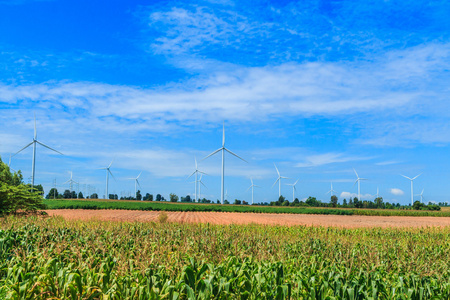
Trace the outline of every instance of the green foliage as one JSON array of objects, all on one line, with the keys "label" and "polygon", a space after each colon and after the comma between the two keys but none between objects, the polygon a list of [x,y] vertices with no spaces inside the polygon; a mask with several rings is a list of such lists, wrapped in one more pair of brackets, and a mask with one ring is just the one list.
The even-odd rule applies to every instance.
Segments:
[{"label": "green foliage", "polygon": [[332,195],[330,201],[331,206],[333,207],[337,207],[338,201],[338,197],[336,195]]},{"label": "green foliage", "polygon": [[171,193],[170,196],[170,202],[178,202],[179,198],[176,194]]},{"label": "green foliage", "polygon": [[9,167],[0,159],[0,215],[17,213],[18,211],[27,212],[33,212],[39,209],[46,208],[42,201],[41,191],[31,192],[29,187],[23,184],[22,183],[22,176],[20,172],[15,173],[11,173]]},{"label": "green foliage", "polygon": [[136,200],[141,200],[142,199],[142,195],[139,189],[136,193]]},{"label": "green foliage", "polygon": [[90,221],[66,221],[61,218],[8,218],[0,221],[0,299],[263,299],[450,299],[450,270],[447,260],[450,255],[450,228],[395,229],[369,228],[350,229],[296,226],[288,227],[281,226],[188,224],[164,223],[125,223]]}]

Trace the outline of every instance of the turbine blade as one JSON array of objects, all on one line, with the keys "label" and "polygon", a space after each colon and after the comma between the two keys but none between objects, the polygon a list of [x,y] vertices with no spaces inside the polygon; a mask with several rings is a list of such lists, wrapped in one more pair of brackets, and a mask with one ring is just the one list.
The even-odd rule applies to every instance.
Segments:
[{"label": "turbine blade", "polygon": [[139,175],[138,175],[136,179],[137,179],[141,176],[142,172],[142,170]]},{"label": "turbine blade", "polygon": [[359,180],[359,177],[355,182],[353,186],[354,187]]},{"label": "turbine blade", "polygon": [[274,185],[275,187],[275,185],[280,179],[280,177],[278,177],[278,178],[274,183],[272,186],[272,189]]},{"label": "turbine blade", "polygon": [[109,169],[109,167],[107,170],[113,178],[116,182],[117,181],[113,174],[112,173]]},{"label": "turbine blade", "polygon": [[404,175],[399,174],[402,176],[407,179],[412,180],[412,179]]},{"label": "turbine blade", "polygon": [[202,184],[206,189],[208,187],[201,181],[199,181],[201,185]]},{"label": "turbine blade", "polygon": [[353,168],[354,171],[357,177],[358,179],[359,177],[359,176],[355,169]]},{"label": "turbine blade", "polygon": [[221,148],[213,152],[201,160],[202,161],[210,157],[220,151],[224,149],[225,148]]},{"label": "turbine blade", "polygon": [[274,164],[274,165],[279,176],[280,176],[279,170],[278,169],[275,163]]},{"label": "turbine blade", "polygon": [[115,159],[115,157],[114,157],[111,162],[107,168],[109,169],[110,168],[112,164]]},{"label": "turbine blade", "polygon": [[253,187],[254,184],[252,178],[251,179],[251,184]]},{"label": "turbine blade", "polygon": [[197,170],[195,171],[190,175],[185,179],[188,179],[192,176],[197,172]]},{"label": "turbine blade", "polygon": [[11,156],[13,157],[17,154],[19,153],[34,143],[32,142],[30,143],[17,152],[13,155]]},{"label": "turbine blade", "polygon": [[294,184],[294,186],[298,183],[299,179],[297,179],[297,180]]},{"label": "turbine blade", "polygon": [[246,192],[251,189],[249,188],[252,188],[252,186],[250,186],[246,191]]},{"label": "turbine blade", "polygon": [[136,178],[136,181],[139,187],[141,188],[141,186],[138,180]]},{"label": "turbine blade", "polygon": [[291,179],[288,177],[280,176],[280,178],[285,179]]},{"label": "turbine blade", "polygon": [[198,173],[201,173],[203,175],[208,175],[208,176],[210,175],[206,173],[201,171],[198,171]]},{"label": "turbine blade", "polygon": [[223,123],[223,137],[222,146],[225,147],[225,133],[224,124],[224,120]]},{"label": "turbine blade", "polygon": [[411,179],[414,180],[420,176],[421,175],[423,174],[421,172],[420,174],[416,176],[413,178]]},{"label": "turbine blade", "polygon": [[226,148],[223,149],[225,150],[236,157],[242,160],[243,160],[243,161],[248,163],[246,160],[240,157],[236,154]]},{"label": "turbine blade", "polygon": [[36,141],[37,137],[36,122],[36,115],[34,112],[34,138]]},{"label": "turbine blade", "polygon": [[64,154],[46,145],[38,141],[35,141],[42,146],[47,148],[62,155],[64,155]]}]

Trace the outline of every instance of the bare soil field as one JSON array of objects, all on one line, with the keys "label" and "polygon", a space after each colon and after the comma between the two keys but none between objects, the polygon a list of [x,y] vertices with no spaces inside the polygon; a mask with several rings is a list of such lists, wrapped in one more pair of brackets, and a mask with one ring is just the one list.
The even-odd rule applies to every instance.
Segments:
[{"label": "bare soil field", "polygon": [[[450,218],[442,217],[414,217],[392,216],[352,216],[330,215],[317,215],[283,214],[249,213],[207,212],[165,212],[168,217],[168,222],[191,223],[230,224],[250,224],[285,225],[289,226],[296,225],[319,226],[329,226],[350,228],[363,227],[420,227],[443,226],[450,226]],[[131,222],[135,221],[144,222],[158,221],[159,211],[106,210],[58,209],[45,211],[51,216],[61,216],[66,219],[75,220],[89,220],[91,219],[109,221],[122,221]]]}]

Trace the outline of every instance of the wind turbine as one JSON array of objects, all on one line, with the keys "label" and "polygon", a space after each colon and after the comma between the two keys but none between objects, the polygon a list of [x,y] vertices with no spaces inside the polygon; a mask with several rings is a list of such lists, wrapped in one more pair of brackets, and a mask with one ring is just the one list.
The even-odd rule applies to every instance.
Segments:
[{"label": "wind turbine", "polygon": [[250,177],[251,181],[251,186],[246,190],[248,191],[251,187],[252,191],[252,206],[254,203],[254,187],[260,187],[256,185],[253,183],[252,177],[251,179]]},{"label": "wind turbine", "polygon": [[377,187],[376,199],[377,198],[379,198],[380,197],[379,192],[379,187]]},{"label": "wind turbine", "polygon": [[111,171],[110,172],[110,168],[114,160],[114,158],[109,165],[108,167],[104,168],[99,168],[102,170],[106,170],[106,192],[105,199],[109,199],[108,189],[109,181],[109,174],[111,174],[111,175],[115,180],[115,178]]},{"label": "wind turbine", "polygon": [[420,194],[416,194],[416,196],[420,196],[421,202],[422,204],[423,202],[423,198],[424,188]]},{"label": "wind turbine", "polygon": [[73,180],[73,172],[71,171],[69,171],[70,175],[70,179],[65,182],[64,183],[64,184],[69,183],[70,185],[70,192],[74,191],[73,190],[73,183],[77,183],[77,182]]},{"label": "wind turbine", "polygon": [[272,186],[272,189],[278,181],[279,184],[279,198],[281,195],[281,179],[290,179],[287,177],[281,176],[279,171],[277,167],[274,162],[274,165],[276,169],[278,176],[277,180],[276,180]]},{"label": "wind turbine", "polygon": [[353,187],[357,182],[358,184],[358,200],[361,201],[360,190],[360,181],[363,180],[368,180],[364,178],[360,178],[358,174],[355,169],[353,169],[357,177],[357,179],[354,184]]},{"label": "wind turbine", "polygon": [[201,160],[204,160],[209,157],[221,151],[222,153],[222,168],[221,187],[221,202],[223,205],[224,201],[224,186],[225,166],[225,152],[227,152],[240,159],[248,163],[248,162],[231,151],[226,148],[225,145],[225,137],[224,122],[223,125],[223,134],[222,147],[215,151],[210,154]]},{"label": "wind turbine", "polygon": [[199,200],[201,197],[201,185],[202,185],[206,188],[207,188],[206,186],[202,181],[203,174],[201,174],[198,183],[199,181]]},{"label": "wind turbine", "polygon": [[291,184],[287,184],[285,185],[289,185],[293,187],[293,199],[292,201],[296,200],[295,199],[295,193],[296,187],[295,187],[299,180],[298,178],[297,181],[295,183]]},{"label": "wind turbine", "polygon": [[[137,186],[138,184],[140,188],[141,188],[140,184],[138,180],[138,179],[142,173],[141,171],[140,174],[135,178],[127,178],[127,180],[134,180],[135,182],[135,197],[137,197]],[[143,201],[142,199],[141,197],[141,201]]]},{"label": "wind turbine", "polygon": [[411,181],[411,205],[415,204],[412,202],[414,202],[413,199],[413,181],[421,175],[420,173],[419,175],[418,175],[413,178],[408,177],[404,175],[400,175]]},{"label": "wind turbine", "polygon": [[330,192],[330,196],[333,196],[333,193],[337,193],[336,192],[333,188],[332,181],[331,183],[331,189],[325,194],[329,194]]},{"label": "wind turbine", "polygon": [[12,157],[16,155],[25,149],[32,145],[33,145],[32,167],[31,186],[33,191],[35,176],[35,169],[36,151],[36,144],[40,144],[40,145],[53,151],[59,154],[63,155],[65,155],[60,152],[44,144],[37,140],[36,120],[36,116],[34,116],[34,134],[33,141],[14,154]]},{"label": "wind turbine", "polygon": [[207,174],[203,172],[198,169],[198,166],[196,158],[194,158],[195,160],[195,171],[190,175],[189,175],[187,179],[194,175],[195,173],[195,181],[194,179],[195,187],[194,202],[198,201],[197,200],[197,186],[199,181],[198,180],[198,173],[204,174],[207,175]]}]

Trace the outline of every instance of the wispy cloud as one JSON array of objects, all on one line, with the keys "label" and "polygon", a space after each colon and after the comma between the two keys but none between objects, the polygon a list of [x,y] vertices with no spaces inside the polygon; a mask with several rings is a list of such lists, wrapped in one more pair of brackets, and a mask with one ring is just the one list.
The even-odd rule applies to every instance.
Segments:
[{"label": "wispy cloud", "polygon": [[404,195],[404,191],[400,190],[402,189],[395,188],[391,188],[390,191],[390,193],[396,196],[400,196]]},{"label": "wispy cloud", "polygon": [[341,163],[353,161],[354,162],[364,160],[369,160],[373,157],[352,156],[348,156],[343,153],[323,153],[325,154],[320,154],[308,156],[305,161],[300,163],[296,164],[296,167],[315,167],[335,163]]}]

